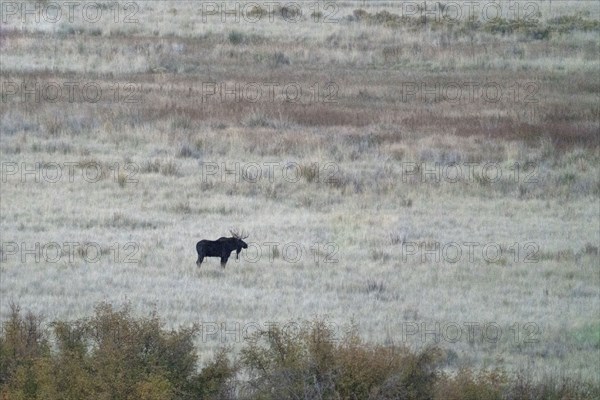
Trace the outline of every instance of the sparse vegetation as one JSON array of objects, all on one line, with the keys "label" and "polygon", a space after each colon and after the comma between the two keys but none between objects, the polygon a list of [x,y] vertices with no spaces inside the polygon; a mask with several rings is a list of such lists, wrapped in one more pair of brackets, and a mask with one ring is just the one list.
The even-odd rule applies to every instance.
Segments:
[{"label": "sparse vegetation", "polygon": [[[95,313],[91,318],[74,321],[54,321],[49,329],[40,317],[29,313],[23,317],[14,305],[9,320],[4,322],[0,342],[1,363],[0,368],[0,392],[3,397],[28,399],[99,398],[106,397],[124,399],[219,399],[231,392],[230,386],[235,374],[235,368],[225,356],[219,354],[201,371],[197,372],[197,355],[192,340],[198,328],[183,328],[176,331],[168,331],[155,313],[143,318],[133,317],[128,306],[116,311],[107,303],[97,305]],[[51,351],[48,341],[51,336],[56,348]]]},{"label": "sparse vegetation", "polygon": [[143,317],[134,317],[128,305],[119,310],[106,303],[100,303],[91,317],[73,321],[55,321],[46,326],[42,318],[31,313],[23,315],[14,304],[0,334],[0,393],[4,398],[43,399],[48,400],[68,398],[171,399],[289,399],[300,398],[323,399],[460,399],[593,399],[600,395],[600,388],[574,380],[534,381],[522,371],[514,377],[499,369],[475,373],[468,369],[462,369],[456,374],[447,374],[441,369],[445,355],[438,347],[429,347],[416,353],[405,347],[372,345],[363,341],[355,327],[351,327],[343,337],[338,337],[327,321],[318,319],[294,325],[297,329],[285,330],[276,326],[256,332],[245,343],[237,359],[224,347],[209,361],[200,367],[193,341],[199,330],[198,326],[169,331],[156,313]]},{"label": "sparse vegetation", "polygon": [[[453,12],[454,2],[416,2],[412,14],[401,7],[408,2],[343,1],[311,8],[245,7],[249,17],[204,13],[196,2],[139,2],[138,23],[115,22],[112,3],[98,4],[112,18],[101,23],[69,22],[66,8],[59,24],[6,14],[0,29],[0,132],[1,178],[0,319],[3,323],[0,398],[185,398],[284,398],[288,397],[355,398],[597,398],[599,336],[600,154],[598,100],[600,10],[592,2],[542,1],[514,2],[495,18],[434,18],[435,13]],[[324,315],[340,327],[354,319],[356,331],[341,341],[326,343],[328,332],[261,330],[254,343],[231,340],[236,324],[279,322]],[[199,239],[225,236],[229,226],[242,226],[251,232],[249,247],[222,272],[213,258],[197,269],[194,245]],[[456,342],[421,335],[423,325],[495,322],[503,334],[494,342],[464,333]],[[131,334],[113,339],[95,336],[89,321],[110,321]],[[54,254],[31,255],[37,244],[58,243],[58,261],[48,261]],[[503,252],[491,262],[480,251],[490,242]],[[224,322],[229,330],[215,339],[205,329]],[[46,98],[62,88],[62,98],[54,101],[31,94],[36,85]],[[8,306],[12,299],[34,314],[19,314]],[[135,303],[135,310],[117,311],[108,304]],[[462,250],[460,261],[447,261],[458,254],[444,244],[458,244]],[[24,246],[25,254],[12,254],[6,243]],[[420,334],[406,335],[406,323],[421,328]],[[45,328],[36,315],[47,315],[52,326]],[[72,252],[64,243],[90,245]],[[471,260],[467,243],[479,243]],[[73,100],[68,97],[72,82],[78,83]],[[102,97],[91,100],[97,87]]]},{"label": "sparse vegetation", "polygon": [[234,45],[238,45],[244,43],[245,39],[245,35],[242,33],[238,31],[231,31],[228,36],[229,42]]},{"label": "sparse vegetation", "polygon": [[441,18],[435,13],[429,13],[435,16],[428,19],[426,14],[416,17],[395,14],[385,10],[372,14],[362,9],[355,9],[348,20],[397,29],[408,28],[415,30],[427,27],[437,30],[451,30],[456,29],[464,34],[474,34],[480,31],[502,35],[523,34],[527,39],[548,40],[552,32],[562,33],[571,32],[578,30],[584,32],[600,32],[600,21],[588,18],[584,14],[570,15],[564,15],[550,19],[544,23],[530,16],[513,19],[499,17],[487,20],[483,23],[475,19],[465,19],[458,21],[454,18]]}]

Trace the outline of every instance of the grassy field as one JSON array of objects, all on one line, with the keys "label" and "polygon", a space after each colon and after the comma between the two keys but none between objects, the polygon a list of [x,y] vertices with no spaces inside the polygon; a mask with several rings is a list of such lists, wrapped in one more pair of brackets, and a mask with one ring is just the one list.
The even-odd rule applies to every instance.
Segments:
[{"label": "grassy field", "polygon": [[[510,371],[527,370],[536,377],[562,375],[599,384],[600,320],[599,245],[600,241],[599,56],[600,9],[593,2],[541,1],[478,3],[476,9],[462,2],[365,1],[299,2],[289,6],[227,2],[225,13],[220,2],[163,1],[82,5],[72,10],[46,2],[4,2],[0,33],[2,100],[0,116],[2,258],[0,319],[8,318],[11,301],[52,321],[89,316],[101,300],[117,306],[128,302],[142,316],[155,309],[173,327],[200,324],[200,361],[209,360],[223,344],[238,349],[256,328],[326,317],[340,337],[352,322],[370,343],[403,344],[419,349],[435,343],[445,350],[447,369],[502,367]],[[231,228],[247,230],[250,247],[222,270],[216,257],[196,268],[196,241],[228,236]]]}]

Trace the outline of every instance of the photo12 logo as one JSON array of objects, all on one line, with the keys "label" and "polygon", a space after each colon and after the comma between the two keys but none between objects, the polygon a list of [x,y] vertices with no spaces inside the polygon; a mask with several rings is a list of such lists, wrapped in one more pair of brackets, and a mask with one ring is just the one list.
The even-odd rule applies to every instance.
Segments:
[{"label": "photo12 logo", "polygon": [[10,241],[0,242],[0,258],[2,263],[13,262],[24,264],[29,263],[57,263],[61,262],[72,263],[79,261],[86,263],[97,263],[104,260],[113,263],[123,263],[128,264],[140,262],[140,243],[132,242],[121,243],[115,242],[107,246],[94,242],[65,242],[61,243],[55,242],[34,242],[34,243]]},{"label": "photo12 logo", "polygon": [[1,1],[0,6],[0,20],[5,24],[50,23],[87,23],[91,24],[120,23],[138,24],[140,22],[138,18],[140,7],[138,3],[130,1],[124,2],[113,1],[103,2],[75,1]]},{"label": "photo12 logo", "polygon": [[440,22],[444,21],[453,23],[457,23],[463,21],[479,21],[486,22],[504,18],[511,20],[532,21],[538,18],[541,14],[539,1],[519,1],[517,0],[505,2],[493,0],[480,1],[470,0],[443,2],[432,1],[430,2],[422,1],[406,1],[401,4],[400,11],[402,17],[425,18],[431,21]]},{"label": "photo12 logo", "polygon": [[467,263],[474,263],[482,260],[490,264],[504,264],[511,260],[515,263],[537,263],[539,260],[539,245],[534,242],[519,243],[515,242],[507,245],[491,242],[482,243],[476,242],[453,242],[443,243],[435,241],[423,241],[419,242],[409,241],[401,242],[401,256],[402,262],[407,263],[409,260],[424,263],[430,261],[438,263],[444,262],[445,263],[454,264],[462,262]]},{"label": "photo12 logo", "polygon": [[222,23],[262,23],[266,22],[271,23],[275,22],[296,23],[303,21],[309,21],[315,23],[337,23],[341,20],[341,16],[339,6],[335,1],[303,1],[293,2],[263,1],[229,2],[203,1],[201,9],[202,22],[205,23],[218,21]]},{"label": "photo12 logo", "polygon": [[208,162],[200,162],[200,178],[202,183],[216,182],[227,183],[242,183],[242,182],[254,184],[261,182],[266,182],[273,183],[277,181],[292,183],[296,183],[302,180],[312,183],[330,183],[336,181],[340,176],[340,168],[338,164],[333,162],[324,162],[300,163],[292,161],[280,162],[275,161],[273,162]]},{"label": "photo12 logo", "polygon": [[111,163],[103,163],[92,161],[86,161],[83,162],[2,162],[0,168],[0,180],[3,184],[8,182],[53,184],[66,182],[71,183],[77,182],[96,183],[103,180],[112,178],[115,182],[122,186],[126,184],[138,184],[137,176],[141,168],[136,164],[131,162],[121,163],[117,162]]},{"label": "photo12 logo", "polygon": [[489,343],[499,343],[502,339],[504,335],[508,335],[507,340],[512,340],[514,345],[539,343],[541,330],[538,324],[531,322],[522,323],[516,322],[508,326],[503,329],[501,325],[495,322],[403,322],[401,325],[401,341],[404,343],[414,341],[422,343],[438,343],[442,342],[451,343],[455,343],[463,341],[470,344],[478,343],[482,344]]},{"label": "photo12 logo", "polygon": [[272,264],[280,260],[287,263],[295,264],[303,260],[311,260],[318,265],[322,263],[327,264],[333,264],[338,263],[339,246],[333,242],[323,242],[325,243],[316,242],[308,245],[296,242],[248,242],[248,248],[241,252],[241,259],[246,262],[251,263],[257,263],[265,260]]},{"label": "photo12 logo", "polygon": [[[271,23],[280,21],[287,23],[298,23],[304,21],[315,23],[338,23],[344,20],[346,16],[341,13],[339,2],[333,1],[304,1],[290,2],[268,1],[219,2],[215,1],[204,1],[200,11],[203,23],[218,21],[222,23]],[[516,20],[533,21],[541,15],[539,1],[511,1],[507,2],[493,1],[459,1],[443,2],[418,0],[420,1],[402,1],[397,9],[397,18],[420,18],[435,22],[458,23],[462,21],[472,21],[477,20],[485,22],[501,18]]]},{"label": "photo12 logo", "polygon": [[40,82],[36,81],[30,82],[19,80],[2,80],[1,102],[6,103],[84,103],[97,103],[101,102],[133,104],[142,102],[142,89],[139,84],[115,82],[102,82],[86,81],[82,82],[74,81],[54,81]]},{"label": "photo12 logo", "polygon": [[[298,82],[210,82],[201,82],[201,103],[237,103],[242,102],[255,103],[259,102],[272,103],[278,102],[283,103],[334,103],[338,102],[339,86],[334,82],[328,82],[322,83],[316,82],[307,84]],[[276,62],[290,63],[282,53]]]},{"label": "photo12 logo", "polygon": [[539,183],[539,165],[534,162],[515,162],[510,164],[494,162],[421,162],[403,161],[399,162],[388,158],[383,165],[384,170],[389,176],[399,180],[403,183],[417,184],[453,184],[462,183],[471,184],[476,183],[484,185],[502,182],[534,185]]},{"label": "photo12 logo", "polygon": [[[294,321],[280,322],[270,321],[262,322],[252,321],[248,322],[228,321],[203,321],[198,324],[202,343],[212,342],[229,343],[254,342],[258,334],[267,332],[275,329],[279,330],[288,337],[292,337],[314,326],[314,322],[306,321]],[[341,339],[345,333],[343,328],[330,321],[324,322],[327,330],[332,333],[330,340],[335,342]]]},{"label": "photo12 logo", "polygon": [[420,82],[414,81],[412,82],[402,82],[400,86],[401,101],[404,103],[412,103],[416,102],[425,103],[437,103],[444,102],[452,104],[463,104],[480,102],[483,103],[493,103],[506,102],[526,104],[534,104],[539,103],[538,95],[540,88],[540,84],[534,81],[524,82],[499,82],[489,81],[483,82],[469,81],[461,82],[459,81],[437,82],[424,81]]}]

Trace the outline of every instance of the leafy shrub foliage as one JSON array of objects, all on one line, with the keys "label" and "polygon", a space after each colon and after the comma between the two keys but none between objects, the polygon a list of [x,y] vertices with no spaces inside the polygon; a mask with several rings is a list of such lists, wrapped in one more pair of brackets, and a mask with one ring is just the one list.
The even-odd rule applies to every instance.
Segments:
[{"label": "leafy shrub foliage", "polygon": [[133,318],[128,305],[116,311],[110,305],[103,303],[97,307],[94,317],[73,322],[56,322],[52,324],[56,345],[56,352],[51,353],[48,344],[48,331],[40,328],[40,319],[30,314],[22,317],[16,307],[5,325],[0,341],[2,394],[12,399],[162,399],[175,399],[222,398],[229,389],[228,381],[234,376],[235,371],[227,359],[220,354],[198,374],[196,350],[192,342],[197,328],[184,328],[177,331],[167,331],[155,313],[145,318]]},{"label": "leafy shrub foliage", "polygon": [[571,380],[550,378],[536,383],[524,372],[511,379],[501,370],[475,372],[465,369],[452,373],[442,372],[443,350],[433,347],[415,353],[404,347],[371,345],[362,341],[354,326],[340,339],[324,320],[316,320],[290,331],[274,326],[256,333],[244,346],[237,363],[231,362],[227,349],[221,349],[209,363],[199,370],[197,364],[197,350],[193,343],[196,327],[168,331],[155,313],[139,318],[133,316],[128,305],[116,311],[110,304],[100,303],[92,317],[70,322],[58,321],[45,326],[41,317],[28,313],[23,315],[17,306],[13,306],[0,335],[0,399],[122,399],[126,400],[215,399],[442,399],[583,399],[600,398],[600,387]]}]

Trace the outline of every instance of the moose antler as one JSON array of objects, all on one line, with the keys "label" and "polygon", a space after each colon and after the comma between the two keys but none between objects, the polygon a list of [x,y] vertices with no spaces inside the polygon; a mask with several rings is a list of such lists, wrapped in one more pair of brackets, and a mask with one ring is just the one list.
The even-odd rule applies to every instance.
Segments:
[{"label": "moose antler", "polygon": [[249,235],[248,233],[243,230],[241,232],[237,229],[230,229],[230,232],[234,238],[241,239],[246,239]]}]

